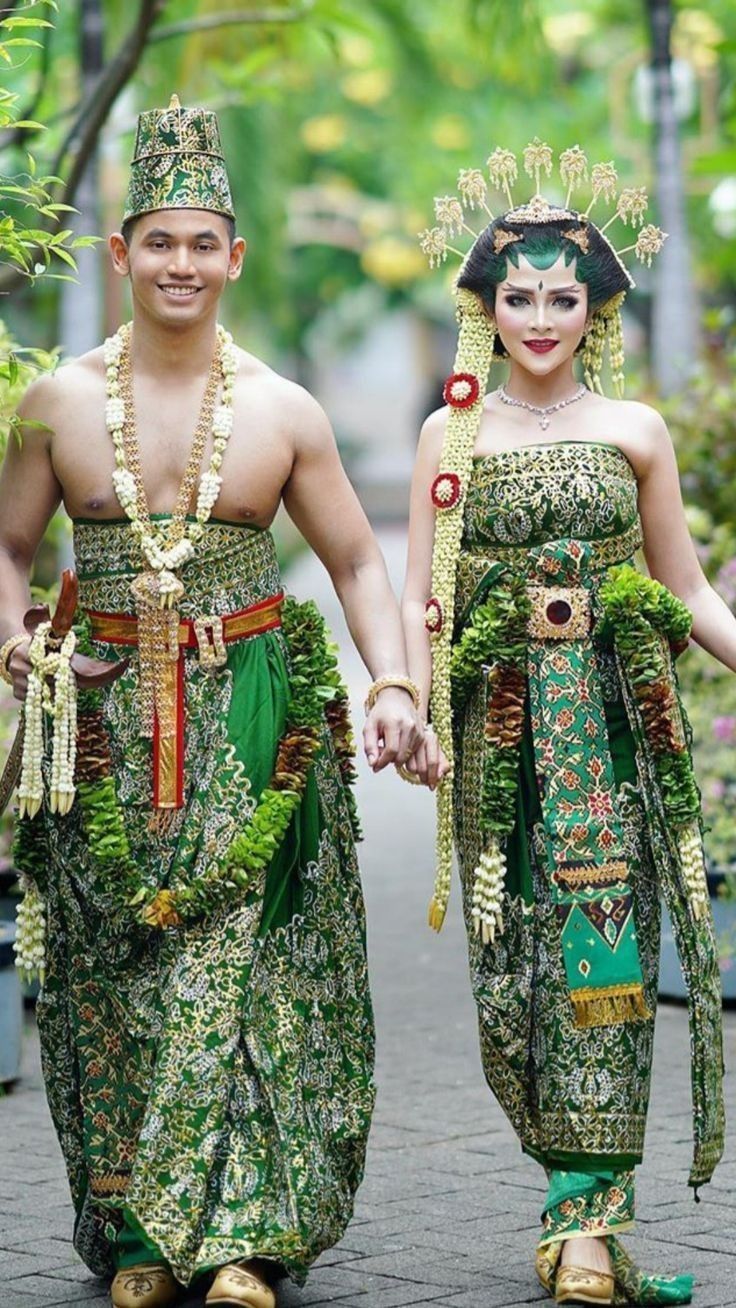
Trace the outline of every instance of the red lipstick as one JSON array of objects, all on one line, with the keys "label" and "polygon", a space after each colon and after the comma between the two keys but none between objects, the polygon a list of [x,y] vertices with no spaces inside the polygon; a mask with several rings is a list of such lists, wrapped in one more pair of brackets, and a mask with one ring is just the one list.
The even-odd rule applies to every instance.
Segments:
[{"label": "red lipstick", "polygon": [[549,338],[545,338],[537,340],[528,340],[523,342],[525,346],[534,352],[540,354],[548,352],[556,347],[559,341]]}]

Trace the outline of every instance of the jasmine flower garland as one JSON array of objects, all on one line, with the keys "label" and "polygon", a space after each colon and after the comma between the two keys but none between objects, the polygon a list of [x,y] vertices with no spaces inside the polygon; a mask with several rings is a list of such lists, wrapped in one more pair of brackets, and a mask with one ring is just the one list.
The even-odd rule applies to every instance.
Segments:
[{"label": "jasmine flower garland", "polygon": [[492,943],[503,928],[502,901],[506,869],[504,843],[514,824],[520,746],[523,732],[528,640],[527,626],[531,607],[524,578],[508,576],[476,606],[452,652],[451,671],[453,706],[459,712],[482,675],[486,677],[486,714],[484,734],[483,777],[480,801],[479,823],[485,842],[474,874],[471,912],[477,932],[485,943]]},{"label": "jasmine flower garland", "polygon": [[432,681],[431,704],[432,721],[441,747],[450,765],[450,773],[438,787],[437,866],[433,895],[429,909],[429,923],[436,930],[440,929],[445,917],[451,882],[453,833],[452,767],[454,762],[452,731],[451,666],[457,562],[462,534],[464,507],[492,357],[495,327],[475,295],[460,289],[457,293],[457,311],[461,326],[452,381],[471,382],[471,391],[455,394],[451,385],[446,393],[450,408],[437,479],[453,486],[453,493],[441,508],[442,501],[435,498],[436,517],[432,564],[432,614],[428,614],[427,628],[432,640]]}]

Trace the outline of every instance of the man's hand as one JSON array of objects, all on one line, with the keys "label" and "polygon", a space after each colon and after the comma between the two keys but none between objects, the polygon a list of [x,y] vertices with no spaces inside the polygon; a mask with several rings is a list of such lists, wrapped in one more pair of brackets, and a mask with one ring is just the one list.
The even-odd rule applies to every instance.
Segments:
[{"label": "man's hand", "polygon": [[408,692],[397,687],[388,687],[380,692],[373,708],[367,716],[363,732],[364,747],[367,760],[374,772],[378,772],[391,763],[404,764],[420,747],[424,734],[424,727]]},{"label": "man's hand", "polygon": [[417,782],[426,785],[433,791],[439,783],[450,771],[450,766],[440,746],[434,729],[429,724],[425,729],[424,739],[406,764],[407,770],[416,775]]},{"label": "man's hand", "polygon": [[31,664],[28,656],[31,642],[30,636],[14,648],[7,662],[7,670],[12,679],[13,696],[22,703],[26,697],[28,686],[28,677],[31,671]]}]

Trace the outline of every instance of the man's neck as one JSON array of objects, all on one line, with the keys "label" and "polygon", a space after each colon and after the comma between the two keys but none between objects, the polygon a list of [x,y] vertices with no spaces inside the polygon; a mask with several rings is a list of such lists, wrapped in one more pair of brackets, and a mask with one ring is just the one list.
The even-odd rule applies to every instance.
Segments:
[{"label": "man's neck", "polygon": [[177,327],[161,323],[139,314],[134,314],[131,355],[134,369],[154,376],[167,377],[190,377],[208,373],[215,349],[217,323],[215,317],[187,326]]}]

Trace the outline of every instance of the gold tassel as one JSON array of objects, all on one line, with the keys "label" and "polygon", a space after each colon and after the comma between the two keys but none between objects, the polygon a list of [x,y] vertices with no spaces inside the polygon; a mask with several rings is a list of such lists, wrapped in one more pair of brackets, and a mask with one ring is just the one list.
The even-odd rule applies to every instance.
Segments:
[{"label": "gold tassel", "polygon": [[606,987],[599,989],[588,987],[571,993],[570,997],[573,1005],[575,1016],[575,1026],[580,1029],[644,1020],[653,1016],[646,1005],[642,985],[636,985]]},{"label": "gold tassel", "polygon": [[439,932],[444,922],[446,911],[446,905],[440,904],[434,896],[430,902],[428,914],[428,924],[434,931]]},{"label": "gold tassel", "polygon": [[154,808],[148,820],[148,830],[151,834],[165,838],[177,835],[183,819],[184,808]]}]

